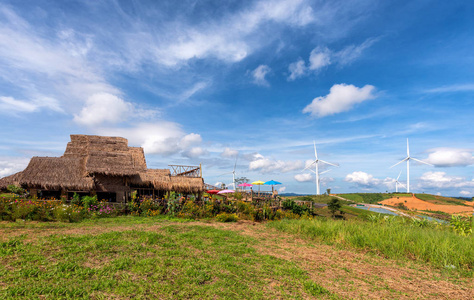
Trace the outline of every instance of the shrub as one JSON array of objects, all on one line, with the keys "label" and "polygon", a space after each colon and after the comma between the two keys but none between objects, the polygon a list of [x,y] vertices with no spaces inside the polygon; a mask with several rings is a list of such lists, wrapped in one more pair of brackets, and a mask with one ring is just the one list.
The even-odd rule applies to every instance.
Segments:
[{"label": "shrub", "polygon": [[473,231],[472,227],[471,226],[471,218],[467,217],[463,217],[458,215],[454,215],[451,217],[450,224],[452,228],[453,228],[455,232],[459,234],[459,235],[466,236],[472,233]]},{"label": "shrub", "polygon": [[80,206],[81,204],[82,206],[82,202],[80,197],[79,194],[75,193],[74,193],[72,198],[71,200],[71,204]]},{"label": "shrub", "polygon": [[235,213],[229,214],[231,213],[222,212],[215,217],[217,221],[222,222],[234,222],[238,221],[239,218],[238,217]]},{"label": "shrub", "polygon": [[18,186],[12,185],[8,185],[7,188],[8,191],[15,194],[20,195],[24,195],[26,193],[25,189],[22,188]]},{"label": "shrub", "polygon": [[70,222],[77,222],[81,221],[84,217],[85,215],[85,211],[83,207],[75,205],[60,205],[54,208],[54,215],[55,219],[59,221]]},{"label": "shrub", "polygon": [[[85,207],[83,208],[89,209],[94,206],[98,207],[96,206],[98,205],[97,196],[95,195],[93,196],[85,196],[81,198],[81,204]],[[78,203],[77,205],[79,205]]]}]

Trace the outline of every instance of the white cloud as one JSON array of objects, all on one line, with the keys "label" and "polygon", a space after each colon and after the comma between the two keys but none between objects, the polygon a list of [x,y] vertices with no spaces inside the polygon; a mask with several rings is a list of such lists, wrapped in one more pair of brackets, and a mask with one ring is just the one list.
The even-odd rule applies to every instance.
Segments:
[{"label": "white cloud", "polygon": [[466,166],[474,164],[474,157],[471,150],[464,149],[450,148],[437,148],[429,150],[431,152],[425,161],[438,167]]},{"label": "white cloud", "polygon": [[[258,2],[250,8],[239,13],[231,15],[226,15],[224,19],[215,21],[209,20],[200,24],[187,27],[182,25],[161,31],[162,36],[157,40],[151,32],[142,33],[142,37],[131,37],[128,45],[142,52],[139,56],[146,57],[153,57],[157,63],[169,66],[174,66],[191,59],[200,59],[212,57],[229,62],[239,62],[263,44],[254,42],[255,38],[265,33],[259,30],[262,26],[269,23],[282,24],[292,26],[304,26],[314,21],[312,7],[304,0],[281,0],[269,2],[263,1]],[[142,46],[144,40],[149,41],[147,47]],[[265,40],[270,41],[268,34]]]},{"label": "white cloud", "polygon": [[282,193],[286,191],[286,187],[280,187],[278,190],[279,193]]},{"label": "white cloud", "polygon": [[375,97],[374,93],[375,87],[371,85],[366,85],[361,88],[359,88],[353,85],[340,84],[336,84],[332,86],[328,95],[315,98],[312,102],[303,109],[303,113],[310,113],[314,117],[322,117],[346,111],[350,110],[354,105],[370,99],[374,99]]},{"label": "white cloud", "polygon": [[5,177],[24,170],[28,164],[29,163],[29,159],[28,158],[6,157],[0,157],[0,178]]},{"label": "white cloud", "polygon": [[192,133],[184,136],[181,140],[179,144],[180,148],[184,149],[188,148],[192,146],[201,144],[202,140],[202,137],[198,134]]},{"label": "white cloud", "polygon": [[425,90],[424,92],[429,93],[442,93],[459,92],[470,91],[474,91],[474,84],[453,84],[455,85],[442,86],[442,87]]},{"label": "white cloud", "polygon": [[472,192],[463,190],[459,192],[459,194],[464,196],[468,196],[472,195]]},{"label": "white cloud", "polygon": [[288,78],[289,82],[301,77],[311,74],[310,70],[316,72],[322,68],[330,65],[336,63],[340,65],[346,65],[351,63],[361,56],[364,50],[373,45],[378,39],[376,38],[371,38],[358,45],[350,45],[337,52],[334,52],[326,47],[319,46],[315,48],[310,52],[309,61],[309,66],[306,68],[305,61],[301,59],[289,65],[290,76]]},{"label": "white cloud", "polygon": [[80,124],[88,126],[95,126],[104,123],[118,123],[127,119],[130,115],[133,109],[133,105],[114,95],[107,93],[98,93],[89,97],[86,102],[80,113],[74,116],[74,121]]},{"label": "white cloud", "polygon": [[374,176],[365,172],[360,171],[356,171],[354,172],[346,175],[345,180],[347,182],[353,183],[361,187],[368,188],[381,187],[383,186],[389,188],[394,188],[395,184],[395,179],[390,178],[388,177],[384,179],[375,178]]},{"label": "white cloud", "polygon": [[306,173],[302,174],[298,174],[294,176],[294,179],[299,182],[308,182],[313,181],[313,178],[311,174],[309,173]]},{"label": "white cloud", "polygon": [[422,188],[455,188],[474,187],[474,180],[469,181],[465,178],[460,176],[450,176],[443,172],[425,172],[420,178],[418,185]]},{"label": "white cloud", "polygon": [[189,149],[184,151],[183,152],[183,156],[191,158],[196,158],[208,154],[208,151],[200,147],[193,147]]},{"label": "white cloud", "polygon": [[311,51],[309,59],[309,69],[315,71],[313,70],[318,70],[322,68],[331,64],[331,52],[328,48],[324,47],[317,47]]},{"label": "white cloud", "polygon": [[[119,136],[127,138],[131,145],[138,145],[144,148],[145,153],[150,154],[170,155],[179,153],[185,151],[187,151],[201,143],[202,139],[200,135],[193,133],[187,134],[182,130],[180,125],[174,122],[158,121],[160,122],[146,123],[139,123],[130,128],[116,128],[98,127],[94,129],[97,134],[111,136]],[[194,150],[195,155],[199,150]]]},{"label": "white cloud", "polygon": [[259,65],[252,73],[252,77],[253,75],[254,80],[253,82],[258,85],[267,86],[269,86],[269,84],[265,77],[271,70],[269,66],[265,65]]},{"label": "white cloud", "polygon": [[362,55],[363,51],[372,46],[378,39],[374,38],[370,38],[363,42],[362,44],[358,45],[350,45],[341,50],[334,54],[335,60],[341,65],[346,65],[351,63],[357,59]]},{"label": "white cloud", "polygon": [[288,78],[286,78],[290,81],[293,81],[298,78],[304,76],[306,73],[306,69],[305,62],[301,59],[299,59],[299,60],[289,65],[289,70],[290,74]]},{"label": "white cloud", "polygon": [[0,97],[0,112],[7,113],[15,113],[19,112],[26,113],[30,113],[38,111],[43,108],[47,108],[57,112],[64,112],[60,107],[59,103],[54,99],[46,97],[42,97],[35,99],[32,101],[28,101],[18,100],[11,97]]},{"label": "white cloud", "polygon": [[239,151],[226,147],[222,153],[220,154],[222,157],[229,158],[235,158],[239,153]]},{"label": "white cloud", "polygon": [[265,157],[258,153],[254,155],[254,159],[250,163],[248,168],[252,171],[258,171],[262,173],[283,172],[281,173],[297,170],[302,168],[303,164],[301,161],[292,161],[272,160]]}]

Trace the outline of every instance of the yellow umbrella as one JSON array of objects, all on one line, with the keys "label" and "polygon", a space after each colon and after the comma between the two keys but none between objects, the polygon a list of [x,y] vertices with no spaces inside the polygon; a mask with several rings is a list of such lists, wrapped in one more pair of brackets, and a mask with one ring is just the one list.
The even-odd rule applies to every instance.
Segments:
[{"label": "yellow umbrella", "polygon": [[260,185],[264,185],[262,184],[266,183],[260,180],[256,181],[255,181],[250,184],[254,185],[258,185],[259,186],[258,195],[260,191]]}]

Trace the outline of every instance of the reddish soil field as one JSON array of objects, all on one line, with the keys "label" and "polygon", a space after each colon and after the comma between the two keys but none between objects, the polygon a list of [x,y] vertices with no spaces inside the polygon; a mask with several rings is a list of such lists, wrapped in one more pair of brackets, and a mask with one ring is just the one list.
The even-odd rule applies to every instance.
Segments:
[{"label": "reddish soil field", "polygon": [[[404,204],[407,208],[412,209],[428,211],[440,211],[452,214],[459,214],[472,213],[473,209],[473,206],[451,205],[444,205],[434,204],[417,198],[414,196],[412,197],[397,197],[384,200],[384,201],[379,202],[385,205],[396,206],[400,203]],[[466,201],[465,203],[468,205],[473,205],[473,203]]]}]

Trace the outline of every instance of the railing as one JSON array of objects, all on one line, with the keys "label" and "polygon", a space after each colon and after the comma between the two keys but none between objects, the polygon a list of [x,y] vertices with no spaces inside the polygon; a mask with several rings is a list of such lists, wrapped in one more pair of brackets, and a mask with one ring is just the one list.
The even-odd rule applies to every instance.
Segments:
[{"label": "railing", "polygon": [[195,166],[175,165],[169,165],[171,174],[171,176],[182,176],[196,178],[201,178],[202,174],[201,165],[199,166]]}]

